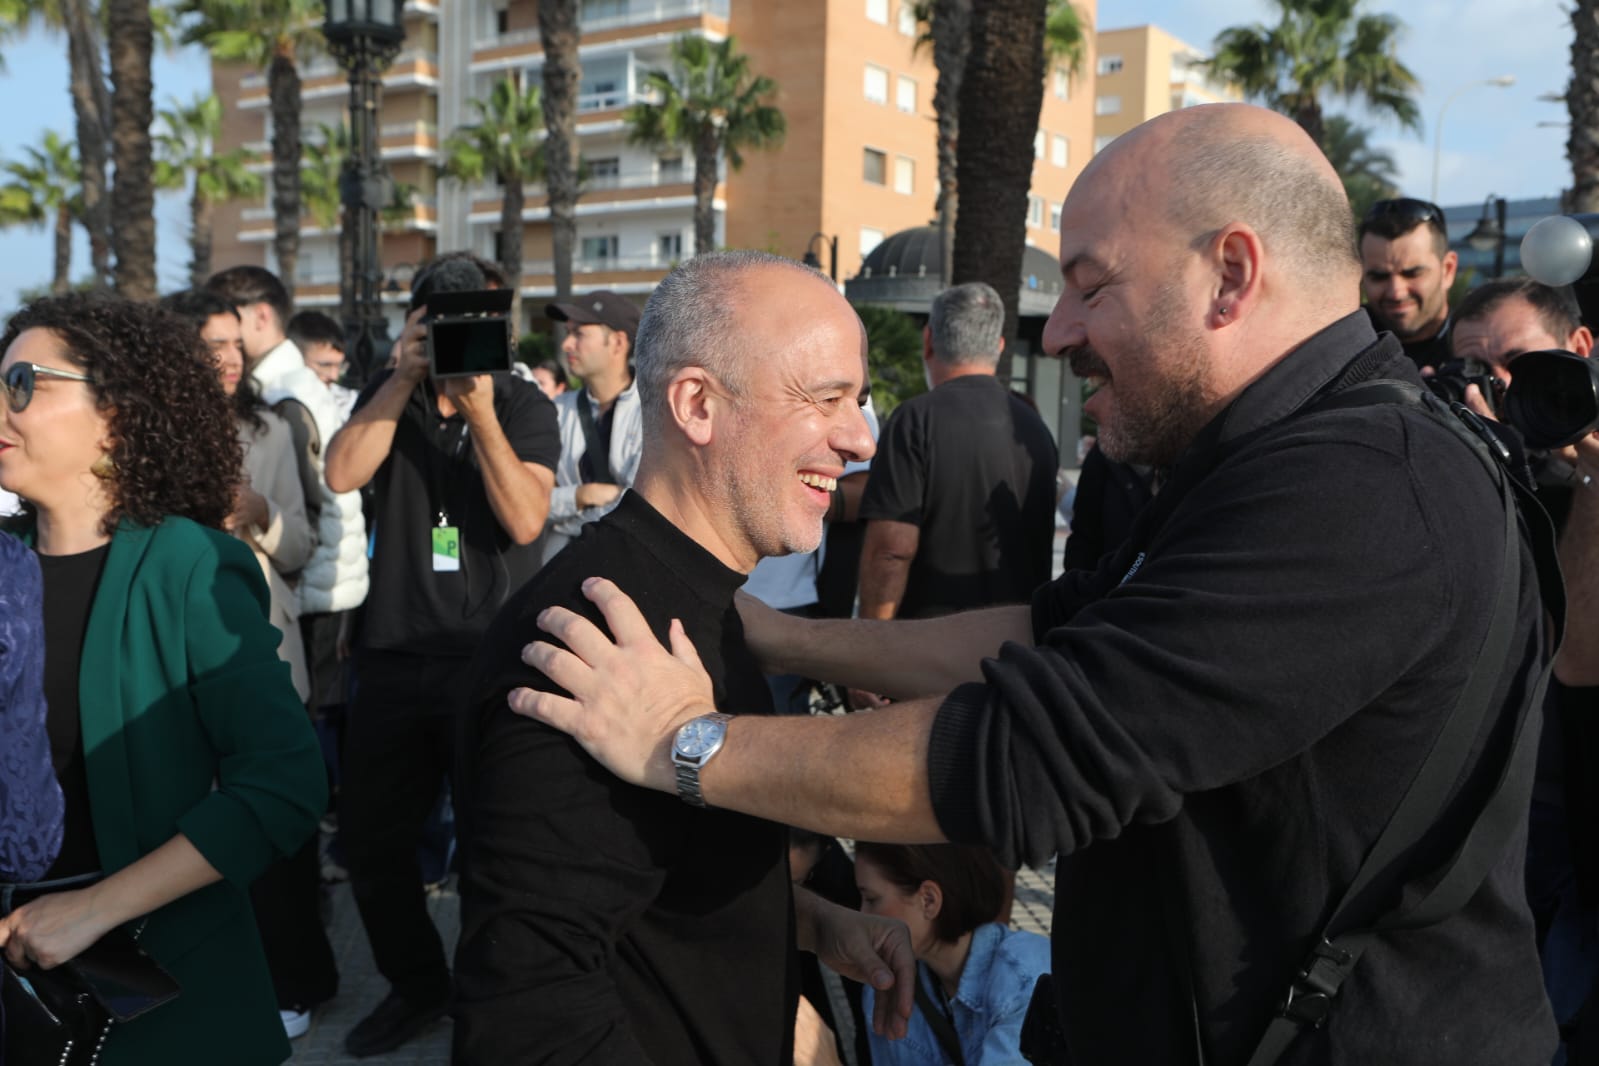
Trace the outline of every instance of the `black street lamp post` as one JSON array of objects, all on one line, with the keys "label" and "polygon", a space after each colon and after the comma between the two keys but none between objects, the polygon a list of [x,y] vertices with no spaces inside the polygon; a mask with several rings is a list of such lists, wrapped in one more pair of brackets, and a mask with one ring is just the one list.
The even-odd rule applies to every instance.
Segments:
[{"label": "black street lamp post", "polygon": [[818,270],[821,268],[820,259],[814,250],[819,239],[830,248],[829,276],[836,283],[838,279],[838,237],[816,232],[808,240],[806,250],[802,258],[803,264]]},{"label": "black street lamp post", "polygon": [[339,183],[343,215],[340,237],[341,280],[340,301],[350,361],[361,384],[386,355],[390,342],[380,297],[384,279],[379,251],[379,213],[389,200],[391,182],[379,150],[379,114],[383,73],[399,53],[405,36],[403,0],[326,0],[324,31],[330,52],[348,74],[350,90],[349,120],[351,151],[344,161]]},{"label": "black street lamp post", "polygon": [[1464,239],[1467,245],[1478,252],[1494,252],[1492,278],[1497,279],[1503,276],[1507,236],[1507,203],[1505,199],[1491,194],[1485,202],[1482,216],[1477,225]]}]

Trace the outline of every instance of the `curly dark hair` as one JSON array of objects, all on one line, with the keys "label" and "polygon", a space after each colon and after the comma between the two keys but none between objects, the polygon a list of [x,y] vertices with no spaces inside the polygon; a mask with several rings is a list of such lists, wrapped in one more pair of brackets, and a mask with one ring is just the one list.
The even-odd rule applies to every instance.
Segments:
[{"label": "curly dark hair", "polygon": [[122,517],[151,527],[170,515],[186,517],[205,526],[220,528],[233,509],[243,458],[232,412],[209,354],[189,321],[159,308],[105,294],[71,293],[37,300],[13,314],[0,338],[0,352],[7,350],[20,334],[29,329],[47,329],[63,343],[68,359],[87,373],[97,406],[108,417],[115,474],[110,483],[111,507],[101,528],[109,535]]}]

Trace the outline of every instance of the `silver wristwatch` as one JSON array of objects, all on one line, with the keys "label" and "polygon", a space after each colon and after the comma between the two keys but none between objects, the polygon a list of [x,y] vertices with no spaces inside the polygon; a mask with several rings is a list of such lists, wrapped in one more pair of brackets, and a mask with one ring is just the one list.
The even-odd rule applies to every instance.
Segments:
[{"label": "silver wristwatch", "polygon": [[723,747],[726,737],[726,725],[733,716],[721,713],[710,713],[691,720],[679,728],[673,740],[671,755],[676,771],[676,787],[680,798],[693,806],[702,807],[706,806],[701,790],[699,777],[702,767]]}]

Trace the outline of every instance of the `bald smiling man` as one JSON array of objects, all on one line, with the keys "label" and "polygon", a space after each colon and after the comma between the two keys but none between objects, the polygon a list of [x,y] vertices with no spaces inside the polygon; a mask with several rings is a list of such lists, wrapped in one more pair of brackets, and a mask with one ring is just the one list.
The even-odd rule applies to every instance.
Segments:
[{"label": "bald smiling man", "polygon": [[[1483,712],[1441,780],[1447,796],[1399,867],[1408,902],[1467,838],[1504,768],[1549,653],[1534,565],[1525,538],[1508,533],[1504,478],[1448,415],[1396,387],[1386,403],[1353,386],[1376,379],[1420,385],[1416,369],[1392,335],[1377,336],[1358,307],[1360,274],[1350,212],[1334,169],[1293,122],[1256,107],[1216,104],[1162,115],[1115,141],[1079,177],[1062,208],[1060,255],[1066,285],[1043,342],[1099,387],[1087,405],[1110,458],[1172,469],[1123,548],[1094,572],[1074,571],[1037,590],[1031,605],[908,622],[802,621],[742,603],[748,640],[766,669],[833,680],[900,699],[887,709],[838,719],[732,718],[720,749],[698,761],[704,802],[857,839],[985,843],[1011,862],[1059,858],[1053,932],[1057,1010],[1068,1047],[1040,1061],[1084,1063],[1448,1063],[1478,1066],[1548,1062],[1555,1044],[1521,883],[1527,785],[1510,786],[1502,831],[1479,843],[1485,868],[1435,923],[1371,938],[1352,968],[1338,956],[1315,966],[1349,973],[1330,1005],[1310,980],[1296,987],[1294,1015],[1330,1014],[1322,1028],[1276,1024],[1277,1054],[1253,1056],[1315,944],[1438,739],[1478,660]],[[563,644],[532,644],[523,654],[571,694],[513,692],[513,707],[564,729],[625,779],[670,792],[680,730],[711,710],[706,681],[685,641],[663,648],[614,584],[589,586],[616,642],[570,611],[549,611],[540,624]],[[1382,880],[1361,921],[1390,913],[1401,894]],[[1502,584],[1505,651],[1483,652]]]}]

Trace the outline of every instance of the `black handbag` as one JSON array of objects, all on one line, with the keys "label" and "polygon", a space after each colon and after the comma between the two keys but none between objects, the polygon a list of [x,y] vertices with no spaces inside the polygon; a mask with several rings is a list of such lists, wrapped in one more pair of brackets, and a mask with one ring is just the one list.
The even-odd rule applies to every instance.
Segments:
[{"label": "black handbag", "polygon": [[180,991],[176,980],[156,963],[124,928],[113,929],[75,958],[55,968],[18,970],[0,958],[3,980],[0,990],[0,1007],[3,1011],[4,1041],[0,1061],[9,1066],[95,1066],[112,1025],[129,1021],[176,998]]}]

